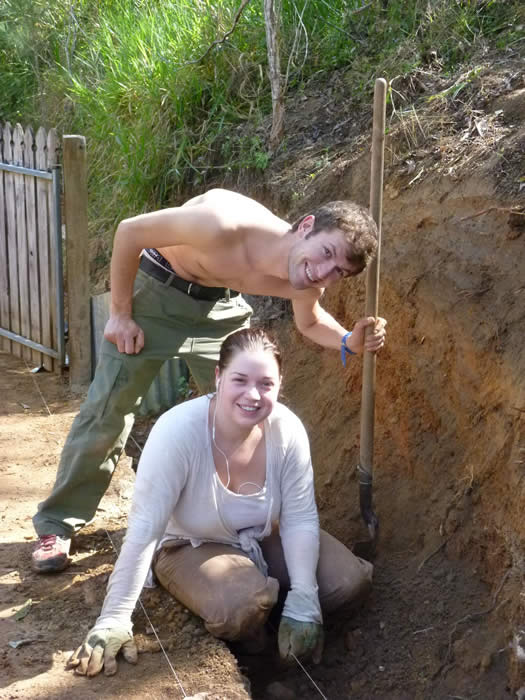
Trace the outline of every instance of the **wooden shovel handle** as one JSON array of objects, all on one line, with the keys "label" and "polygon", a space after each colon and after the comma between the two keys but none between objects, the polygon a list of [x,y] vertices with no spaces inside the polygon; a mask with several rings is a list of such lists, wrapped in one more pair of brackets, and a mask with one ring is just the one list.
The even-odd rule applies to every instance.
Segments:
[{"label": "wooden shovel handle", "polygon": [[[370,192],[370,210],[378,229],[378,242],[377,255],[367,268],[366,287],[365,315],[378,317],[379,276],[380,266],[384,155],[385,126],[386,118],[386,99],[387,83],[385,79],[380,78],[376,80],[374,94]],[[365,350],[363,361],[362,402],[361,415],[360,446],[360,480],[366,479],[372,482],[376,377],[376,354]]]}]

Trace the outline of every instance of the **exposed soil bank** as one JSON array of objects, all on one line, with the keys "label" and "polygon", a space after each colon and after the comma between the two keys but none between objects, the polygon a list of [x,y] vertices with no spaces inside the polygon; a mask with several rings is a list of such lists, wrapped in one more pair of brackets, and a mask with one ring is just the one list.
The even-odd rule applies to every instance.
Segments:
[{"label": "exposed soil bank", "polygon": [[[433,130],[414,150],[392,158],[386,168],[380,313],[389,320],[388,344],[378,360],[375,453],[375,501],[381,524],[380,551],[376,564],[376,585],[369,606],[355,617],[340,616],[328,641],[328,663],[334,669],[314,671],[329,697],[395,698],[507,697],[525,683],[525,671],[509,645],[525,622],[525,385],[525,355],[523,349],[525,306],[524,194],[521,181],[525,159],[525,91],[521,84],[489,98],[494,73],[470,107],[470,116],[491,121],[496,111],[503,120],[489,142],[465,122],[465,115],[441,114],[449,128]],[[360,360],[344,372],[336,355],[317,350],[286,325],[280,329],[286,347],[286,398],[304,420],[311,436],[322,525],[349,545],[362,537],[355,470],[359,457]],[[315,202],[349,196],[365,204],[368,199],[368,157],[338,157],[316,177]],[[323,305],[349,328],[364,310],[364,280],[327,291]],[[405,135],[402,123],[387,142],[387,152],[395,153]],[[304,676],[291,673],[283,678],[300,698]],[[261,306],[261,318],[279,314]],[[428,128],[430,115],[422,111],[421,120]],[[282,187],[277,197],[290,203]],[[313,186],[305,190],[307,202]]]}]

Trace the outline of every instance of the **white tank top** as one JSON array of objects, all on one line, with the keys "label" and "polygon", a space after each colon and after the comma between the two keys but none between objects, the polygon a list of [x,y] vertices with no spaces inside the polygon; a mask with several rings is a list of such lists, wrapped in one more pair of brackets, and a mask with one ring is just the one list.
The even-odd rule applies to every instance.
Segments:
[{"label": "white tank top", "polygon": [[250,527],[264,526],[268,516],[269,501],[267,492],[266,485],[259,491],[251,495],[238,494],[227,489],[221,481],[217,474],[214,475],[219,485],[218,493],[220,513],[225,525],[237,531]]}]

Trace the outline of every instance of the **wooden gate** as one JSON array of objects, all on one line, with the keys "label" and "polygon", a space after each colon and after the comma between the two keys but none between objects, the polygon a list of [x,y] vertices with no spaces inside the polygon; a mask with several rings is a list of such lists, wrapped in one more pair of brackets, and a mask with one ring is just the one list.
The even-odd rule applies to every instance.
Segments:
[{"label": "wooden gate", "polygon": [[35,135],[30,127],[24,129],[18,124],[13,128],[7,122],[0,131],[0,348],[16,355],[37,366],[60,371],[64,363],[64,326],[60,192],[59,142],[53,128],[48,133],[41,127]]}]

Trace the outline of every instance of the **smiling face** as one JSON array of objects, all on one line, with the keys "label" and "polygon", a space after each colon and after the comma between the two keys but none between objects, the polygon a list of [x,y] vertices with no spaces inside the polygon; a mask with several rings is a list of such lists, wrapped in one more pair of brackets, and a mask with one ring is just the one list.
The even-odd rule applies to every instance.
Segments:
[{"label": "smiling face", "polygon": [[312,287],[323,288],[345,277],[358,273],[347,258],[348,244],[342,232],[337,230],[328,232],[323,231],[313,234],[314,217],[310,216],[305,218],[298,227],[296,234],[298,238],[290,249],[288,264],[289,282],[294,289],[300,290]]},{"label": "smiling face", "polygon": [[272,353],[264,350],[237,350],[228,365],[221,372],[217,367],[216,378],[218,382],[217,399],[217,406],[222,418],[228,420],[242,428],[250,428],[265,420],[271,413],[276,403],[280,386],[280,373],[278,364]]}]

